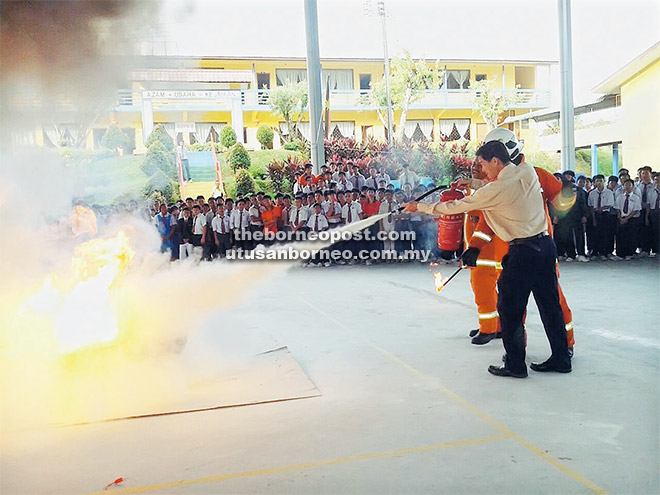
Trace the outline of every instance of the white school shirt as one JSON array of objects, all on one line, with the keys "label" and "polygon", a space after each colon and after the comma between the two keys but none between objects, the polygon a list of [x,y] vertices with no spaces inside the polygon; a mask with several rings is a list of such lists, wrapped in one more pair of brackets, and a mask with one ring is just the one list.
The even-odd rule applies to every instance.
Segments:
[{"label": "white school shirt", "polygon": [[[328,222],[326,218],[322,213],[318,214],[315,213],[310,216],[308,220],[307,225],[312,231],[321,231],[327,229],[329,226]],[[316,227],[317,217],[318,219],[318,230]]]},{"label": "white school shirt", "polygon": [[337,185],[338,191],[351,191],[353,190],[353,186],[351,182],[347,180],[345,183],[337,182]]},{"label": "white school shirt", "polygon": [[370,177],[366,179],[365,184],[369,187],[371,187],[375,189],[378,189],[378,181],[380,181],[382,177],[376,176],[376,178],[374,178]]},{"label": "white school shirt", "polygon": [[224,233],[229,233],[231,229],[231,221],[229,215],[224,215],[221,217],[217,214],[212,221],[212,228],[217,234],[222,234],[222,224],[224,224]]},{"label": "white school shirt", "polygon": [[[334,219],[335,220],[329,219],[327,220],[329,224],[336,224],[341,222],[341,205],[335,201],[333,204],[333,214],[339,214],[340,218]],[[322,208],[324,215],[327,215],[330,209],[330,202],[325,200],[322,204]]]},{"label": "white school shirt", "polygon": [[654,191],[654,185],[652,181],[647,184],[641,182],[636,184],[634,191],[638,192],[640,199],[644,198],[643,197],[643,191],[646,186],[647,194],[646,203],[642,202],[642,206],[643,208],[650,204],[650,194],[653,189]]},{"label": "white school shirt", "polygon": [[650,209],[659,209],[660,207],[660,202],[659,200],[660,196],[660,192],[659,190],[654,188],[649,194],[649,199]]},{"label": "white school shirt", "polygon": [[[357,201],[353,201],[346,203],[342,208],[342,212],[341,217],[345,224],[356,222],[360,220],[360,214],[362,213],[362,209],[361,204]],[[350,221],[349,218],[349,208],[351,213],[350,216]]]},{"label": "white school shirt", "polygon": [[[291,208],[289,219],[289,223],[294,227],[300,222],[303,222],[304,225],[308,219],[308,209],[306,205],[301,205],[299,211],[294,204]],[[297,218],[298,222],[295,222]]]},{"label": "white school shirt", "polygon": [[199,214],[194,217],[193,224],[193,234],[196,235],[202,235],[203,233],[203,229],[206,224],[206,216],[204,213],[200,212]]},{"label": "white school shirt", "polygon": [[[379,213],[380,214],[391,212],[396,210],[400,206],[394,199],[391,203],[386,200],[380,202]],[[394,221],[392,220],[392,216],[388,216],[390,217],[386,217],[382,220],[384,228],[388,230],[394,230]]]},{"label": "white school shirt", "polygon": [[261,207],[256,207],[258,206],[251,205],[248,211],[249,211],[249,214],[252,218],[252,216],[259,217],[260,220],[256,221],[254,221],[251,217],[250,220],[250,224],[253,225],[258,225],[260,226],[264,224],[261,220],[261,211],[262,211]]},{"label": "white school shirt", "polygon": [[247,228],[250,222],[249,212],[246,210],[241,211],[237,209],[233,209],[231,214],[230,223],[232,229],[236,229]]},{"label": "white school shirt", "polygon": [[361,190],[361,189],[365,184],[365,179],[363,175],[358,172],[356,175],[351,175],[347,176],[347,180],[348,180],[352,183],[353,189],[356,189]]},{"label": "white school shirt", "polygon": [[413,188],[417,186],[420,182],[419,177],[414,171],[407,169],[399,176],[400,186],[402,187],[406,184],[410,184]]},{"label": "white school shirt", "polygon": [[633,217],[638,217],[640,212],[642,208],[641,203],[641,199],[635,193],[630,193],[629,200],[628,210],[625,214],[623,210],[626,197],[627,193],[624,193],[618,197],[615,203],[615,209],[619,211],[624,215],[627,216],[633,211],[638,212],[633,215]]},{"label": "white school shirt", "polygon": [[[601,208],[606,208],[614,206],[614,200],[615,202],[614,194],[610,189],[604,188],[601,194]],[[588,199],[588,206],[596,210],[598,203],[599,192],[597,188],[592,190],[589,194]]]}]

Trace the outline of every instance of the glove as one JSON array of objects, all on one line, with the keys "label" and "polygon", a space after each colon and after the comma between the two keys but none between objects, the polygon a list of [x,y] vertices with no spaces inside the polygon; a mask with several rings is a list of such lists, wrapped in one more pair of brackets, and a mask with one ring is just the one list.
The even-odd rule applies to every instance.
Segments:
[{"label": "glove", "polygon": [[461,260],[464,266],[477,267],[477,259],[480,253],[480,251],[478,248],[470,247],[461,255]]}]

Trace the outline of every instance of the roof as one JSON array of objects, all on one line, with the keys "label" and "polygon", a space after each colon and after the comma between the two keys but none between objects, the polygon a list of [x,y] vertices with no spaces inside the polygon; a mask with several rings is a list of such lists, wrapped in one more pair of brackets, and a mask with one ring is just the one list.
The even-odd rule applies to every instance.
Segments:
[{"label": "roof", "polygon": [[[543,109],[514,116],[507,117],[503,123],[512,123],[518,121],[524,121],[532,119],[539,122],[559,119],[560,109],[556,107],[553,108]],[[593,102],[574,107],[574,115],[579,115],[603,109],[615,107],[619,105],[618,97],[611,95],[606,95]]]},{"label": "roof", "polygon": [[651,64],[660,59],[660,40],[648,49],[637,57],[619,69],[603,81],[593,88],[593,92],[597,93],[616,94],[620,93],[621,86],[622,86],[647,68]]},{"label": "roof", "polygon": [[152,70],[148,69],[146,70],[137,70],[132,72],[130,78],[134,81],[185,82],[227,83],[231,83],[252,82],[252,72],[248,70],[203,69],[160,69]]}]

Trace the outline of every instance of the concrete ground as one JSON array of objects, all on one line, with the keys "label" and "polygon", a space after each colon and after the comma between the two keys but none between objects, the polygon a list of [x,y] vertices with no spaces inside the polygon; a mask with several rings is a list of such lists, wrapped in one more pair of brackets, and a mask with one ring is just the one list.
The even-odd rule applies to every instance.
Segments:
[{"label": "concrete ground", "polygon": [[[660,344],[658,298],[660,286],[659,263],[648,259],[628,262],[563,263],[561,282],[574,315],[577,342],[571,375],[531,373],[526,380],[492,377],[486,366],[499,363],[502,353],[501,340],[476,348],[466,335],[477,323],[467,273],[461,273],[440,295],[435,293],[428,267],[420,265],[387,265],[305,269],[295,268],[273,279],[249,297],[253,303],[211,317],[207,326],[190,339],[222,339],[231,333],[244,339],[246,349],[266,349],[286,345],[321,393],[321,397],[272,404],[62,429],[37,438],[17,440],[2,453],[1,493],[95,493],[120,476],[126,481],[104,493],[234,494],[239,493],[417,493],[471,494],[584,493],[660,494],[659,417]],[[528,321],[528,361],[544,360],[550,352],[533,302]],[[453,267],[440,267],[447,276]]]}]

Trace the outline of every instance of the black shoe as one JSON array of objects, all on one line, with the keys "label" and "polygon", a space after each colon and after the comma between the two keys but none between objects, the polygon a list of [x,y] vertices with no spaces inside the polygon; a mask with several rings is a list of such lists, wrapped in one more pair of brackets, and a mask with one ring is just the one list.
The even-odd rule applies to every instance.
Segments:
[{"label": "black shoe", "polygon": [[569,348],[568,346],[568,354],[570,358],[573,358],[574,354],[574,349],[571,345]]},{"label": "black shoe", "polygon": [[568,367],[558,367],[553,363],[551,359],[550,359],[542,363],[531,363],[530,368],[537,372],[547,372],[570,373],[572,370],[570,363]]},{"label": "black shoe", "polygon": [[471,330],[469,333],[469,337],[474,337],[479,333],[479,329],[474,329],[476,330]]},{"label": "black shoe", "polygon": [[488,372],[496,376],[505,377],[520,378],[524,378],[528,376],[526,369],[523,373],[515,373],[510,370],[504,366],[500,367],[492,365],[488,367]]},{"label": "black shoe", "polygon": [[479,332],[478,334],[471,339],[471,343],[475,345],[482,345],[486,344],[492,340],[496,338],[495,334],[488,334]]}]

